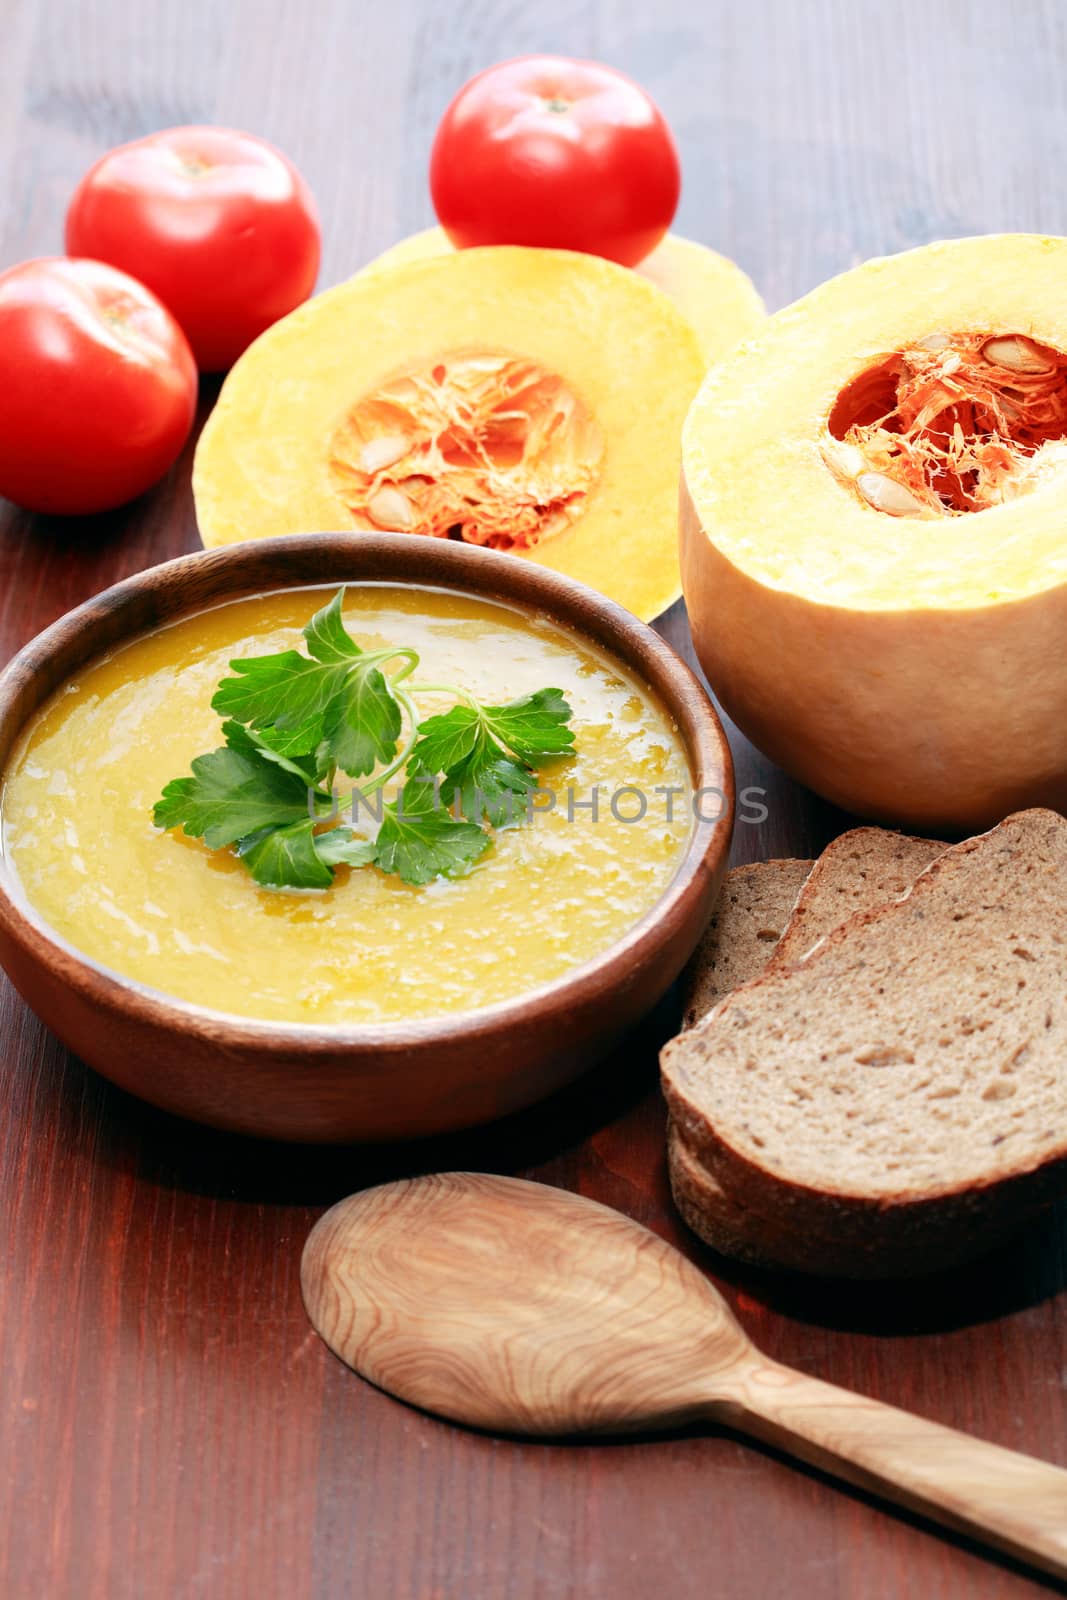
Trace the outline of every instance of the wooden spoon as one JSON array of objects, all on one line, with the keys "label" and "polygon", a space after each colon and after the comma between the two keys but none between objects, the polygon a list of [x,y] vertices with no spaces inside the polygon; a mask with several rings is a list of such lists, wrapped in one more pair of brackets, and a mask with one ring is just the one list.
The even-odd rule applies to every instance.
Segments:
[{"label": "wooden spoon", "polygon": [[316,1225],[304,1249],[301,1284],[310,1319],[331,1349],[365,1378],[412,1404],[479,1428],[540,1435],[639,1431],[705,1419],[728,1424],[1059,1576],[1067,1576],[1067,1471],[867,1399],[771,1361],[753,1346],[712,1284],[680,1253],[650,1231],[603,1205],[558,1189],[498,1176],[452,1173],[392,1183],[357,1194],[333,1207]]}]

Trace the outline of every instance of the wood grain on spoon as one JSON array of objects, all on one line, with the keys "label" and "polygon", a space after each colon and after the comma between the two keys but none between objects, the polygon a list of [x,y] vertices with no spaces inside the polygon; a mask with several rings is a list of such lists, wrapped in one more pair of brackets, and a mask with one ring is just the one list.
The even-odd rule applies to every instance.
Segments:
[{"label": "wood grain on spoon", "polygon": [[671,1245],[613,1210],[570,1193],[517,1179],[455,1172],[395,1183],[360,1193],[338,1204],[319,1221],[306,1244],[302,1267],[303,1294],[311,1320],[332,1350],[369,1381],[413,1404],[474,1427],[532,1434],[640,1431],[704,1418],[724,1422],[1061,1576],[1067,1576],[1067,1471],[850,1393],[772,1362],[753,1346],[711,1283]]}]

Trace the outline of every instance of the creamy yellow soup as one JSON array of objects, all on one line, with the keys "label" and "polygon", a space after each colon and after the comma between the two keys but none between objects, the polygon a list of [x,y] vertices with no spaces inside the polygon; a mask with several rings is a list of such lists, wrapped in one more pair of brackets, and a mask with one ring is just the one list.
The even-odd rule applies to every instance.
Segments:
[{"label": "creamy yellow soup", "polygon": [[[677,728],[648,690],[588,642],[535,615],[449,592],[368,585],[348,589],[344,623],[364,649],[402,643],[420,652],[419,681],[454,684],[496,704],[549,685],[562,689],[573,709],[574,754],[541,768],[541,783],[556,799],[540,798],[530,824],[501,830],[468,875],[414,887],[373,867],[340,869],[330,890],[293,892],[260,888],[233,853],[154,826],[151,809],[168,780],[187,774],[191,760],[222,743],[212,696],[231,659],[302,647],[301,629],[331,591],[297,590],[226,604],[137,641],[81,672],[34,719],[5,776],[0,804],[1,844],[31,903],[52,928],[104,967],[177,998],[241,1016],[318,1025],[367,1025],[481,1008],[541,986],[608,948],[654,904],[674,874],[692,826],[691,780]],[[448,709],[447,699],[421,697],[420,714]]]}]

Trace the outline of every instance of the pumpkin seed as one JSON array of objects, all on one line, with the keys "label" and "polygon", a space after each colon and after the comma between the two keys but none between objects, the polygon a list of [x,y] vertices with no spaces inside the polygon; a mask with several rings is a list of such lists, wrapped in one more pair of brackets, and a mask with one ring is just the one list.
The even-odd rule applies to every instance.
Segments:
[{"label": "pumpkin seed", "polygon": [[935,332],[924,337],[916,342],[916,348],[933,353],[939,352],[949,348],[951,344],[950,336],[942,332]]},{"label": "pumpkin seed", "polygon": [[393,465],[409,452],[410,442],[405,436],[399,435],[387,436],[383,435],[369,440],[364,446],[360,454],[360,464],[364,472],[373,475]]},{"label": "pumpkin seed", "polygon": [[414,515],[411,501],[396,486],[384,485],[366,501],[366,510],[372,521],[380,528],[387,531],[408,531],[413,527]]},{"label": "pumpkin seed", "polygon": [[867,471],[861,474],[856,480],[856,487],[871,506],[884,513],[895,516],[907,516],[923,514],[924,506],[908,489],[883,473]]},{"label": "pumpkin seed", "polygon": [[982,347],[982,356],[987,362],[1014,372],[1030,374],[1042,373],[1050,370],[1051,364],[1047,358],[1033,342],[1023,336],[994,337]]},{"label": "pumpkin seed", "polygon": [[835,474],[846,482],[851,482],[867,469],[867,459],[857,447],[841,440],[832,439],[822,445],[822,452],[825,462]]}]

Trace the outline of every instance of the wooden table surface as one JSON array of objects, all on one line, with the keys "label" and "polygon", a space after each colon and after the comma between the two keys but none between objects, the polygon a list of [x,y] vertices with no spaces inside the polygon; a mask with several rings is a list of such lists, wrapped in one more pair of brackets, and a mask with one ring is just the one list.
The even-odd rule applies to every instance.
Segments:
[{"label": "wooden table surface", "polygon": [[[322,1151],[260,1145],[186,1126],[123,1097],[66,1055],[5,984],[0,992],[0,1593],[8,1600],[232,1600],[521,1600],[803,1596],[807,1600],[941,1600],[1036,1593],[1036,1580],[728,1435],[591,1446],[530,1444],[474,1436],[406,1409],[344,1371],[308,1330],[296,1276],[303,1238],[325,1204],[374,1179],[455,1165],[528,1174],[605,1200],[680,1242],[722,1285],[765,1350],[809,1372],[1048,1459],[1067,1464],[1067,1305],[1063,1219],[1050,1218],[1010,1250],[962,1274],[915,1288],[838,1288],[736,1270],[686,1238],[667,1198],[655,1057],[674,1015],[667,1005],[616,1059],[566,1095],[515,1123],[430,1148]],[[544,0],[535,8],[488,0],[308,0],[0,0],[0,266],[61,249],[63,210],[77,177],[110,144],[180,121],[220,121],[267,134],[295,158],[316,190],[325,223],[324,284],[337,280],[401,235],[430,221],[425,162],[436,119],[459,82],[492,60],[539,48],[604,58],[645,81],[677,129],[686,169],[679,230],[736,256],[775,307],[862,258],[946,236],[1006,228],[1067,232],[1067,9],[1056,0],[896,0]],[[0,525],[0,660],[73,604],[137,569],[197,547],[186,456],[167,484],[128,511],[80,524],[36,519],[5,508]],[[775,773],[738,737],[739,781],[768,787],[769,821],[737,829],[735,859],[815,852],[845,820]],[[684,617],[672,615],[665,631],[684,647]]]}]

